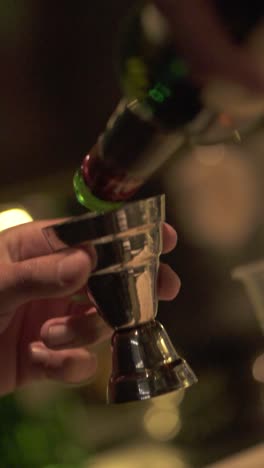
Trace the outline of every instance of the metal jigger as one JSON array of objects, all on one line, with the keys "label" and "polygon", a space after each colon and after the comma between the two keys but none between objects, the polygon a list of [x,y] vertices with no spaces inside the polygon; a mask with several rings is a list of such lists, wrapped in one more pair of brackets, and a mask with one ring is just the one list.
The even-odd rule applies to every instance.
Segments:
[{"label": "metal jigger", "polygon": [[103,214],[91,213],[76,217],[66,222],[45,228],[44,233],[49,243],[54,251],[78,245],[91,244],[97,251],[97,268],[89,280],[89,288],[98,306],[99,312],[107,324],[115,330],[112,339],[112,372],[108,387],[108,402],[119,403],[150,398],[179,389],[188,387],[196,382],[196,378],[189,366],[176,352],[166,332],[160,323],[155,320],[158,302],[157,295],[157,277],[162,244],[162,227],[165,217],[165,196],[158,196],[124,205],[120,209]]}]

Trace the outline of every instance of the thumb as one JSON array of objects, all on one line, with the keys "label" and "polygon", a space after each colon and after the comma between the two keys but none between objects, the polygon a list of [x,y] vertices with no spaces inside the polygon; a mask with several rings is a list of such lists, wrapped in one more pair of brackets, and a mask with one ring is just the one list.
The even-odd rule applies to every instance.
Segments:
[{"label": "thumb", "polygon": [[88,279],[92,269],[93,262],[89,253],[83,250],[69,249],[64,251],[57,253],[20,262],[0,265],[0,299],[1,307],[0,316],[8,318],[17,307],[26,303],[34,299],[57,297],[62,297],[71,294],[81,288]]},{"label": "thumb", "polygon": [[255,360],[252,371],[253,375],[253,376],[255,379],[256,380],[263,383],[264,381],[264,355],[262,354]]}]

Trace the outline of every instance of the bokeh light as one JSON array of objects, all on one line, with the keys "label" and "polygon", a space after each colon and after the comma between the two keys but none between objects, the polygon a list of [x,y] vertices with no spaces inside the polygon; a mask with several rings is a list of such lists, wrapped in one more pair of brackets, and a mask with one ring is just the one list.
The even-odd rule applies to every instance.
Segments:
[{"label": "bokeh light", "polygon": [[140,444],[110,452],[97,457],[94,461],[92,459],[84,468],[144,468],[148,467],[155,468],[189,468],[180,451],[175,449],[156,444],[155,445],[149,444]]},{"label": "bokeh light", "polygon": [[0,231],[2,231],[11,227],[25,223],[32,221],[32,217],[31,216],[25,209],[19,208],[11,208],[4,211],[0,212]]},{"label": "bokeh light", "polygon": [[164,183],[172,207],[171,214],[175,213],[186,238],[194,244],[216,248],[239,248],[247,242],[259,223],[259,216],[262,205],[259,200],[259,188],[258,180],[255,170],[248,157],[242,157],[241,152],[231,146],[217,145],[213,147],[197,147],[180,162],[165,173]]}]

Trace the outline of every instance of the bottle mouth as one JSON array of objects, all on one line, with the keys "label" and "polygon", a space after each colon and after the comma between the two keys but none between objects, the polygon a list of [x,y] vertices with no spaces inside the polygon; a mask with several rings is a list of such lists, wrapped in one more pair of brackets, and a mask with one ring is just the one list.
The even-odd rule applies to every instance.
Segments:
[{"label": "bottle mouth", "polygon": [[94,195],[85,182],[81,169],[76,171],[74,176],[73,183],[76,196],[78,202],[90,211],[94,212],[103,213],[118,209],[122,206],[122,202],[117,202],[109,201],[101,199]]}]

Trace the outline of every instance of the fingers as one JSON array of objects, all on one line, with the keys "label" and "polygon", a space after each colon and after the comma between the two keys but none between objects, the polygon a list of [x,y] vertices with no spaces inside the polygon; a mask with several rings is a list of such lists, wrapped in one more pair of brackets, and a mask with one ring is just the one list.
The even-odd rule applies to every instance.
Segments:
[{"label": "fingers", "polygon": [[264,355],[260,355],[256,360],[253,366],[253,375],[256,380],[260,382],[264,382]]},{"label": "fingers", "polygon": [[103,321],[98,315],[94,308],[94,311],[60,318],[47,321],[41,328],[41,336],[43,342],[39,341],[30,344],[30,357],[33,368],[32,373],[35,379],[46,378],[63,382],[69,384],[80,384],[85,383],[95,375],[97,368],[97,362],[96,355],[82,346],[98,343],[110,337],[113,332]]},{"label": "fingers", "polygon": [[[169,265],[161,263],[160,265],[158,277],[158,295],[159,299],[168,301],[174,299],[177,295],[180,289],[180,280],[176,273],[172,269]],[[164,223],[163,228],[163,249],[162,253],[164,254],[168,253],[173,250],[176,246],[177,242],[177,233],[171,225]]]},{"label": "fingers", "polygon": [[92,313],[91,310],[87,312],[72,315],[67,317],[63,317],[47,321],[42,327],[40,332],[41,338],[46,346],[52,349],[60,349],[80,347],[99,343],[111,337],[113,330],[109,327],[106,324],[97,313],[95,308]]},{"label": "fingers", "polygon": [[[74,307],[69,315],[61,317],[53,318],[45,322],[40,331],[40,336],[46,346],[51,349],[62,349],[73,348],[95,344],[110,338],[113,332],[99,315],[94,307],[89,309],[84,307],[79,309]],[[176,273],[167,264],[161,264],[159,269],[158,282],[158,295],[160,300],[171,300],[176,297],[180,289],[180,280]]]},{"label": "fingers", "polygon": [[174,36],[176,47],[187,60],[194,75],[200,75],[204,77],[214,76],[237,82],[256,91],[263,91],[264,87],[264,78],[263,73],[254,59],[247,51],[235,45],[225,29],[212,3],[205,0],[179,0],[176,2],[173,0],[154,0],[157,6],[168,21]]},{"label": "fingers", "polygon": [[81,384],[86,382],[93,377],[97,369],[97,362],[96,355],[83,348],[55,351],[48,349],[45,345],[40,342],[35,342],[30,345],[30,357],[35,378],[45,378],[60,381],[69,384]]},{"label": "fingers", "polygon": [[163,249],[162,253],[165,254],[171,251],[176,247],[177,241],[177,234],[173,227],[170,225],[166,223],[164,223],[163,226]]},{"label": "fingers", "polygon": [[[91,345],[110,338],[113,332],[105,323],[97,313],[95,309],[85,310],[85,308],[65,317],[60,317],[51,319],[45,322],[40,331],[40,338],[42,341],[31,343],[30,348],[30,357],[33,368],[32,375],[36,378],[46,378],[59,381],[70,384],[80,384],[85,383],[94,376],[97,367],[96,356],[90,351],[84,348],[84,346]],[[160,299],[167,300],[173,299],[177,294],[180,288],[180,281],[178,277],[168,265],[162,264],[160,266],[158,281],[158,292]]]},{"label": "fingers", "polygon": [[43,234],[42,229],[47,226],[58,222],[62,222],[64,220],[52,219],[54,220],[36,221],[27,223],[5,230],[0,234],[1,240],[7,247],[11,261],[16,262],[31,258],[51,254],[51,248]]},{"label": "fingers", "polygon": [[0,329],[1,327],[1,311],[4,311],[4,319],[14,310],[19,306],[24,304],[34,299],[63,297],[73,293],[80,289],[87,281],[92,269],[92,262],[88,253],[82,250],[70,249],[59,253],[42,257],[36,258],[22,262],[7,264],[2,264],[0,270],[0,300],[1,304],[0,317]]},{"label": "fingers", "polygon": [[[38,221],[23,224],[3,231],[0,235],[1,244],[4,244],[9,255],[9,260],[16,262],[22,261],[36,257],[46,256],[53,252],[42,230],[47,226],[66,221],[65,219],[54,219],[50,220]],[[96,264],[96,252],[93,246],[89,245],[85,245],[85,249],[89,254],[93,263],[94,268]]]},{"label": "fingers", "polygon": [[168,301],[172,300],[176,297],[179,292],[181,284],[180,280],[176,273],[172,269],[169,265],[165,264],[160,264],[159,272],[158,277],[158,295],[159,299]]},{"label": "fingers", "polygon": [[[57,220],[53,219],[53,220],[40,221],[28,223],[3,231],[0,235],[1,239],[7,247],[10,259],[13,262],[19,262],[36,257],[46,256],[52,253],[51,249],[47,241],[42,232],[42,229],[50,224],[54,224],[63,220]],[[173,227],[166,223],[163,224],[163,253],[168,253],[176,246],[177,240],[177,235]],[[92,247],[87,250],[87,245],[86,250],[88,251],[93,263],[93,267],[95,267],[96,261],[96,255],[95,251]]]},{"label": "fingers", "polygon": [[[73,348],[95,344],[105,340],[111,337],[113,331],[104,321],[97,312],[94,307],[88,309],[84,307],[78,308],[74,307],[69,315],[61,317],[53,318],[45,322],[40,331],[40,336],[46,346],[51,349],[60,349]],[[180,280],[176,273],[167,264],[161,264],[159,269],[158,280],[158,295],[160,300],[171,300],[176,297],[180,289]]]}]

